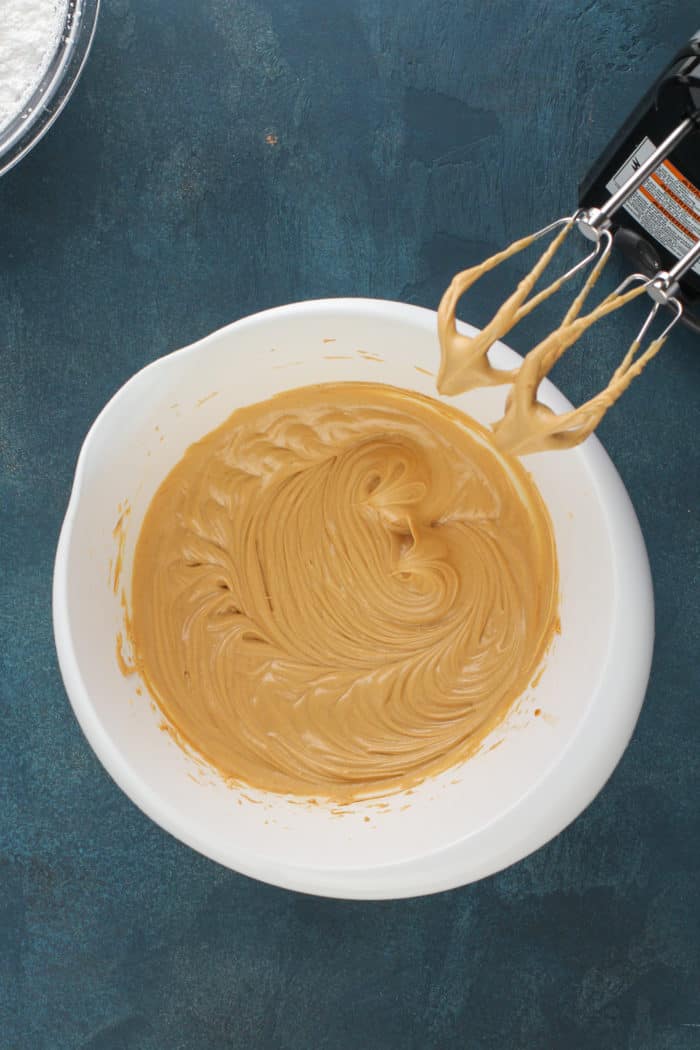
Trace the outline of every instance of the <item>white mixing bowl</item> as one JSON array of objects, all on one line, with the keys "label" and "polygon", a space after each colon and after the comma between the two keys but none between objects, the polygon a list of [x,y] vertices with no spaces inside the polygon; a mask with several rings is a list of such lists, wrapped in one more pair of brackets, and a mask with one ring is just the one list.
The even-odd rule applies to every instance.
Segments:
[{"label": "white mixing bowl", "polygon": [[[576,450],[528,457],[526,461],[548,505],[556,534],[561,576],[561,632],[547,658],[544,672],[485,743],[478,755],[407,794],[345,807],[314,805],[226,785],[161,731],[162,717],[135,676],[124,677],[117,663],[115,638],[122,624],[122,610],[109,567],[116,555],[113,531],[121,510],[129,504],[122,579],[128,587],[134,547],[144,513],[158,485],[188,447],[241,406],[299,385],[340,380],[375,380],[436,396],[433,378],[438,359],[435,313],[411,306],[374,300],[350,299],[299,303],[248,317],[146,367],[123,386],[98,417],[83,445],[56,557],[53,598],[55,639],[64,682],[76,715],[92,747],[114,780],[146,814],[182,841],[232,869],[278,885],[321,895],[361,898],[403,897],[451,888],[489,875],[526,856],[562,830],[595,797],[619,760],[636,723],[649,675],[653,636],[653,600],[647,556],[635,513],[616,470],[595,437]],[[484,423],[496,418],[506,390],[484,389],[450,400]],[[543,384],[542,399],[558,411],[571,406],[550,383]],[[518,355],[501,345],[492,352],[497,365],[511,368]]]}]

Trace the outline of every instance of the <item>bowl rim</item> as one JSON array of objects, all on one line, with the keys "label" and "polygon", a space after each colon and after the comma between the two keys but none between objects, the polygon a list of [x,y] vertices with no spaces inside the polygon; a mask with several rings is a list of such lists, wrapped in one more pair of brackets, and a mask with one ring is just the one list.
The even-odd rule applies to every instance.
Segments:
[{"label": "bowl rim", "polygon": [[[213,843],[140,779],[103,728],[81,676],[70,631],[67,602],[69,586],[67,557],[73,525],[82,494],[85,466],[93,437],[131,386],[146,372],[162,368],[177,358],[194,354],[224,336],[286,316],[320,316],[348,312],[398,320],[436,331],[436,312],[421,307],[387,300],[360,298],[335,298],[297,302],[252,314],[222,327],[191,344],[150,362],[124,383],[102,409],[85,436],[78,458],[71,492],[56,551],[52,597],[53,628],[60,670],[73,711],[93,750],[114,781],[145,814],[180,841],[230,869],[278,886],[323,896],[352,899],[384,899],[416,896],[446,890],[494,874],[529,855],[558,834],[582,812],[607,782],[629,742],[641,710],[650,671],[654,634],[653,591],[648,557],[639,523],[624,484],[599,440],[593,435],[578,450],[600,495],[612,550],[617,595],[625,595],[624,615],[615,614],[607,661],[601,670],[596,697],[604,684],[605,692],[615,702],[606,704],[599,719],[584,718],[557,762],[529,790],[491,824],[460,841],[418,859],[362,869],[312,869],[264,857],[230,843]],[[569,401],[549,382],[544,399],[558,411],[571,407]],[[609,656],[619,651],[636,653],[631,671]],[[529,820],[522,821],[522,806],[526,804]],[[479,840],[479,859],[474,857],[474,841]],[[474,329],[459,323],[466,335]],[[555,792],[550,781],[559,779]]]},{"label": "bowl rim", "polygon": [[[22,109],[0,132],[0,177],[6,174],[28,154],[41,140],[61,114],[77,85],[90,53],[96,30],[101,0],[68,0],[65,23],[59,45],[44,74]],[[21,119],[26,112],[32,114]]]}]

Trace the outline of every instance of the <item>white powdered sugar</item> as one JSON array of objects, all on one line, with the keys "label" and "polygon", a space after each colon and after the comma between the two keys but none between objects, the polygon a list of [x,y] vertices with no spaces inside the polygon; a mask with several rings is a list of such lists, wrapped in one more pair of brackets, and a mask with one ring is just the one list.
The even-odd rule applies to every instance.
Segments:
[{"label": "white powdered sugar", "polygon": [[57,48],[65,21],[68,0],[0,0],[0,130],[23,109],[44,74]]}]

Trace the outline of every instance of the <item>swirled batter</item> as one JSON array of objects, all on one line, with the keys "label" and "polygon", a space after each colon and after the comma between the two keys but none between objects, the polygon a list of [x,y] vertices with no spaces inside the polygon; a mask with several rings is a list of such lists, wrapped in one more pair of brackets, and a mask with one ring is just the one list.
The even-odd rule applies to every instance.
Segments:
[{"label": "swirled batter", "polygon": [[345,801],[406,787],[465,758],[528,685],[556,629],[558,577],[552,529],[541,496],[519,461],[497,451],[485,430],[464,415],[420,395],[379,384],[341,382],[294,390],[237,411],[219,428],[189,448],[156,493],[144,521],[136,549],[132,586],[133,640],[137,666],[170,723],[184,739],[229,778],[261,789]]}]

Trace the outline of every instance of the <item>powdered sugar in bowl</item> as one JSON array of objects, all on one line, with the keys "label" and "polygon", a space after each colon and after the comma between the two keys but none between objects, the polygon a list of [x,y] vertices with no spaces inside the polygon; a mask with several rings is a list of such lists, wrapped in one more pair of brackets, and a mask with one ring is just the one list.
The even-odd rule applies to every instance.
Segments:
[{"label": "powdered sugar in bowl", "polygon": [[41,138],[61,112],[77,81],[88,54],[94,33],[100,0],[4,0],[0,6],[0,161],[0,176],[15,165]]}]

